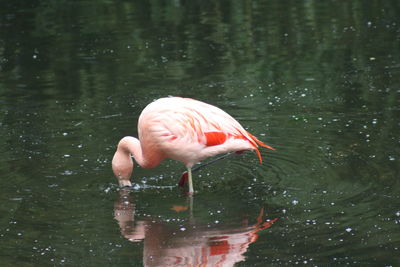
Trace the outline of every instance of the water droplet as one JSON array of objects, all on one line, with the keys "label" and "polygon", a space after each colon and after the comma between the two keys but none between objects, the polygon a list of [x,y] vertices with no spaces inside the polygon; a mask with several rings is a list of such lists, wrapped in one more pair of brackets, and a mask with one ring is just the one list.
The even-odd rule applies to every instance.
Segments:
[{"label": "water droplet", "polygon": [[63,175],[72,175],[73,173],[73,171],[69,170],[65,170],[65,171],[60,174]]},{"label": "water droplet", "polygon": [[164,56],[161,56],[161,59],[163,63],[164,63],[168,62],[168,58]]}]

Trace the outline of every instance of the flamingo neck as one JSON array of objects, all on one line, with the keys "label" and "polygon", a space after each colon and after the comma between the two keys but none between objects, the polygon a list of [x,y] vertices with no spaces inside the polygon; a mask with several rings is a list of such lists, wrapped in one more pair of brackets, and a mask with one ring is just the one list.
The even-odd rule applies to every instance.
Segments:
[{"label": "flamingo neck", "polygon": [[144,168],[150,168],[154,167],[159,164],[160,160],[155,159],[151,157],[146,156],[143,152],[142,147],[140,142],[137,138],[128,136],[121,139],[119,143],[116,151],[113,158],[112,163],[112,167],[113,171],[119,182],[120,186],[131,186],[130,178],[132,174],[133,170],[133,162],[131,155],[139,165]]}]

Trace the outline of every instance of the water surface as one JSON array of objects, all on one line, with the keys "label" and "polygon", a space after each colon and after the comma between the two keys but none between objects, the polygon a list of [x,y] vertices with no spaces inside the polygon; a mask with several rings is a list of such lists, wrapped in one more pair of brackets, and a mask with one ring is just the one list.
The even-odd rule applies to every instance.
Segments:
[{"label": "water surface", "polygon": [[[400,105],[400,7],[396,1],[287,1],[215,2],[154,1],[135,3],[124,1],[2,1],[0,12],[0,124],[1,139],[0,218],[0,257],[5,266],[85,266],[106,265],[155,266],[200,263],[252,266],[311,265],[396,266],[400,264],[400,187],[399,183]],[[262,152],[264,163],[260,165],[254,153],[248,152],[218,163],[197,173],[194,181],[197,192],[193,199],[187,198],[176,185],[184,168],[181,164],[168,160],[152,170],[136,168],[134,174],[135,189],[128,192],[119,190],[109,165],[117,143],[125,135],[136,135],[137,118],[144,107],[154,99],[169,95],[193,97],[218,106],[237,118],[246,129],[278,150]]]}]

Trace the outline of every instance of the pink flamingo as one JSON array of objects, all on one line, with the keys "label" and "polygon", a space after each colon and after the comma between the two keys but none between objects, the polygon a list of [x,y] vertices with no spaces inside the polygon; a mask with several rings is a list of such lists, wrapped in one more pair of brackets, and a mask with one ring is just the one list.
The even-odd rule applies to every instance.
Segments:
[{"label": "pink flamingo", "polygon": [[274,150],[275,149],[260,141],[248,132],[232,117],[221,109],[206,103],[192,99],[177,97],[168,97],[159,99],[149,104],[142,112],[138,121],[138,131],[139,139],[129,136],[122,138],[119,142],[112,161],[112,169],[119,182],[120,186],[131,186],[130,176],[133,170],[133,158],[142,168],[152,168],[157,166],[163,159],[170,158],[181,162],[186,166],[188,175],[189,194],[193,194],[192,169],[193,165],[208,157],[227,152],[240,152],[246,150],[254,150],[257,154],[261,164],[263,160],[258,149],[258,145]]}]

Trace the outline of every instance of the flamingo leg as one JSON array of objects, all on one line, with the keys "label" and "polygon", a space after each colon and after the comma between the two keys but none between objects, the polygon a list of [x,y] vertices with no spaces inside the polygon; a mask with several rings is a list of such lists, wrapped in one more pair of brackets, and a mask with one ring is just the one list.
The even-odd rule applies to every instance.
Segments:
[{"label": "flamingo leg", "polygon": [[[234,155],[239,154],[238,152],[232,152],[228,153],[219,157],[197,166],[191,170],[194,172],[195,172],[207,166],[217,162],[226,158],[230,157]],[[241,151],[240,153],[242,153]]]},{"label": "flamingo leg", "polygon": [[[210,161],[197,166],[191,169],[192,174],[193,173],[196,172],[205,167],[223,159],[230,157],[237,154],[241,154],[243,151],[240,151],[236,152],[231,152],[219,157],[214,159]],[[185,171],[181,176],[181,178],[179,182],[178,183],[179,186],[182,187],[188,182],[188,171]]]},{"label": "flamingo leg", "polygon": [[189,194],[193,194],[194,190],[193,189],[192,174],[192,170],[191,167],[186,168],[188,169],[188,182],[189,190]]}]

